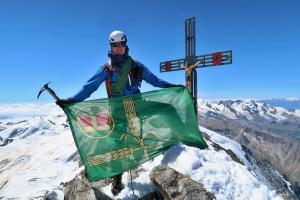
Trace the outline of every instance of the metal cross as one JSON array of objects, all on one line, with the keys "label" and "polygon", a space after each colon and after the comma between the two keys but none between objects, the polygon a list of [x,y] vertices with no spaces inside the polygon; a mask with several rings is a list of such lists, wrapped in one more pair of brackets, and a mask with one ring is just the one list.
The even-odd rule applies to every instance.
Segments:
[{"label": "metal cross", "polygon": [[232,64],[232,50],[226,51],[213,53],[204,55],[196,56],[195,53],[196,46],[195,45],[195,17],[185,20],[185,46],[186,56],[185,58],[162,62],[160,64],[160,72],[165,72],[181,70],[185,70],[186,84],[185,82],[186,87],[193,98],[194,104],[195,109],[197,114],[197,73],[196,68],[200,68],[216,66],[228,64]]}]

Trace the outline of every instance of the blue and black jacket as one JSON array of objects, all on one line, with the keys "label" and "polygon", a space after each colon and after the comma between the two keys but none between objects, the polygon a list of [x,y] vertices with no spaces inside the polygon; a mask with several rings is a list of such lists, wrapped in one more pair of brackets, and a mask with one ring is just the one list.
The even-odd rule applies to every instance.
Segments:
[{"label": "blue and black jacket", "polygon": [[[122,94],[116,95],[112,94],[111,97],[123,96],[127,96],[133,94],[140,93],[139,86],[140,88],[142,80],[143,80],[152,85],[156,87],[165,88],[171,86],[172,84],[160,79],[153,74],[146,66],[139,62],[135,60],[132,64],[127,83],[123,89]],[[119,73],[121,65],[120,63],[114,63],[110,66],[109,62],[107,62],[97,71],[95,75],[88,80],[79,92],[69,99],[76,101],[82,101],[88,98],[93,92],[97,90],[102,83],[108,80],[110,80],[112,83],[118,80]]]}]

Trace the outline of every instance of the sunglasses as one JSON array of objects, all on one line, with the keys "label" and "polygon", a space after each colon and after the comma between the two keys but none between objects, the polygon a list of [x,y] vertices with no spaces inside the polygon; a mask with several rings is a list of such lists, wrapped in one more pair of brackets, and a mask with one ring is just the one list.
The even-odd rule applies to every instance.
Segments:
[{"label": "sunglasses", "polygon": [[119,42],[121,43],[112,43],[111,46],[114,47],[124,47],[126,44],[123,42]]}]

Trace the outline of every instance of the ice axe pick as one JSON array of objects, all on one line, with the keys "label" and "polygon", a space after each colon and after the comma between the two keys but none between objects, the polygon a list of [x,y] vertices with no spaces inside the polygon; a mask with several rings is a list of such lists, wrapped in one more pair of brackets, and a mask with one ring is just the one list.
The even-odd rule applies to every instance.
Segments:
[{"label": "ice axe pick", "polygon": [[51,82],[49,82],[43,86],[39,92],[37,98],[37,100],[40,96],[45,90],[49,92],[52,97],[57,101],[61,100],[60,99],[52,89],[48,86]]}]

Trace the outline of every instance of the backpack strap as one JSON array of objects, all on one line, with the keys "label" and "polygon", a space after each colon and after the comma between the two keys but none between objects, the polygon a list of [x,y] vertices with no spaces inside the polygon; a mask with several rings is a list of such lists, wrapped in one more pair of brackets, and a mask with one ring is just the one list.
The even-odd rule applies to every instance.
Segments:
[{"label": "backpack strap", "polygon": [[105,82],[107,94],[107,95],[109,99],[112,95],[111,83],[112,73],[112,69],[111,60],[108,60],[104,65],[104,70],[108,73],[108,77]]},{"label": "backpack strap", "polygon": [[[104,72],[105,70],[108,74],[108,76],[105,82],[107,94],[109,99],[112,95],[112,84],[111,80],[112,80],[113,67],[111,61],[112,60],[108,60],[104,65]],[[131,62],[130,73],[132,73],[136,81],[137,80],[138,82],[138,84],[139,88],[143,79],[143,70],[134,59],[131,59]]]},{"label": "backpack strap", "polygon": [[137,61],[133,60],[132,61],[132,65],[131,72],[133,75],[136,81],[137,80],[139,83],[139,88],[140,86],[140,85],[143,79],[143,68],[139,66]]}]

